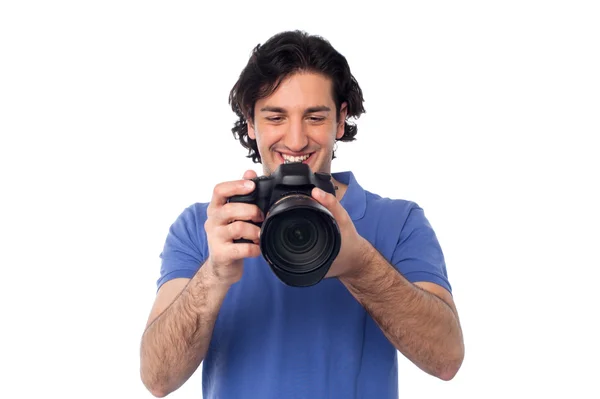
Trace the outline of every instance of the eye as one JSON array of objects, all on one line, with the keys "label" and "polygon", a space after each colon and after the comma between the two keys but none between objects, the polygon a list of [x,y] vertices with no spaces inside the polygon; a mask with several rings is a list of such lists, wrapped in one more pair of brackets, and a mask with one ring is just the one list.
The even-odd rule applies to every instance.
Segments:
[{"label": "eye", "polygon": [[307,118],[310,120],[308,121],[315,122],[321,122],[325,120],[325,118],[324,117],[312,116]]},{"label": "eye", "polygon": [[278,116],[272,116],[274,117],[269,117],[266,119],[272,122],[280,122],[284,119],[282,117]]}]

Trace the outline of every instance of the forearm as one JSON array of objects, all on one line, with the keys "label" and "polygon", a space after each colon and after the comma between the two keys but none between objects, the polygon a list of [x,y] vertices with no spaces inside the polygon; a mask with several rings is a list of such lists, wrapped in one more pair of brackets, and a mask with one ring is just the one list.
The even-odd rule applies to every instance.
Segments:
[{"label": "forearm", "polygon": [[209,345],[213,330],[215,321],[228,288],[218,285],[207,268],[201,267],[185,288],[169,307],[148,326],[142,337],[141,354],[141,376],[144,383],[155,396],[164,396],[180,387],[194,372],[203,360]]},{"label": "forearm", "polygon": [[370,246],[366,252],[362,266],[356,269],[361,271],[352,276],[340,277],[341,281],[355,298],[368,312],[394,346],[416,365],[428,373],[445,380],[451,379],[457,371],[462,362],[464,350],[461,329],[457,314],[448,304],[436,296],[412,284],[393,268],[380,253]]}]

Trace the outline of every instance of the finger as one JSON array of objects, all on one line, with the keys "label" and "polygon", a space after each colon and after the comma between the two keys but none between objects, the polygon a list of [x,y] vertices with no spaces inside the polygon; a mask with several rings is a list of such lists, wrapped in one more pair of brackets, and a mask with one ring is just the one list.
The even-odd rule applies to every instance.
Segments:
[{"label": "finger", "polygon": [[248,243],[232,243],[227,245],[227,250],[233,260],[238,260],[246,258],[258,257],[261,253],[259,245]]},{"label": "finger", "polygon": [[254,182],[250,180],[238,180],[236,181],[225,182],[217,184],[214,188],[211,202],[209,206],[216,207],[226,204],[228,199],[229,198],[235,195],[245,195],[250,193],[254,190],[255,186]]},{"label": "finger", "polygon": [[255,171],[251,170],[248,170],[244,173],[243,178],[244,179],[253,179],[257,177],[257,173]]},{"label": "finger", "polygon": [[224,205],[214,214],[214,218],[218,220],[220,224],[226,224],[238,221],[252,221],[258,223],[264,221],[264,215],[258,206],[254,204],[245,203],[239,202],[241,203],[228,203]]},{"label": "finger", "polygon": [[342,208],[339,202],[335,196],[322,190],[316,187],[312,191],[312,197],[329,210],[333,215],[335,219],[339,221],[343,218],[344,212],[342,212]]},{"label": "finger", "polygon": [[237,240],[242,239],[250,240],[256,244],[259,244],[260,236],[260,228],[253,224],[247,222],[241,221],[237,221],[222,227],[223,234],[222,239],[227,242],[233,242],[233,240]]}]

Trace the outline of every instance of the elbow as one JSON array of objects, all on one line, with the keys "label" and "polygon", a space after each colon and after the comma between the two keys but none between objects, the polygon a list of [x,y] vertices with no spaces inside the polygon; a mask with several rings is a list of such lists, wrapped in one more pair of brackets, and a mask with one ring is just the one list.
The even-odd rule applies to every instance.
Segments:
[{"label": "elbow", "polygon": [[444,369],[439,373],[435,376],[444,381],[449,381],[453,379],[456,375],[457,374],[460,367],[451,366]]},{"label": "elbow", "polygon": [[165,385],[160,383],[157,378],[152,378],[142,371],[140,374],[141,380],[146,389],[156,398],[161,398],[165,397],[173,391],[169,389]]},{"label": "elbow", "polygon": [[454,355],[450,356],[448,361],[444,362],[442,366],[435,375],[438,378],[444,381],[449,381],[453,379],[457,374],[461,367],[464,357],[464,349],[461,344],[459,351],[458,349]]},{"label": "elbow", "polygon": [[152,395],[157,398],[162,398],[168,395],[168,392],[160,390],[149,390]]},{"label": "elbow", "polygon": [[143,381],[144,385],[146,388],[154,397],[159,398],[163,398],[167,396],[167,395],[172,392],[170,391],[163,386],[159,385],[161,384],[156,384],[150,383]]}]

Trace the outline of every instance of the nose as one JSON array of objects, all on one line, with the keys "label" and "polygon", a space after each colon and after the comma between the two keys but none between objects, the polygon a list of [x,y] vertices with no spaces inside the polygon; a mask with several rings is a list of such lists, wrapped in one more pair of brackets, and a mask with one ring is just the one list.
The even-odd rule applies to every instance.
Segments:
[{"label": "nose", "polygon": [[301,152],[307,147],[309,142],[307,132],[306,134],[305,127],[301,121],[296,121],[290,122],[288,131],[286,133],[284,139],[284,144],[290,151],[297,152]]}]

